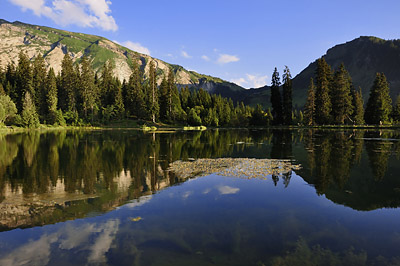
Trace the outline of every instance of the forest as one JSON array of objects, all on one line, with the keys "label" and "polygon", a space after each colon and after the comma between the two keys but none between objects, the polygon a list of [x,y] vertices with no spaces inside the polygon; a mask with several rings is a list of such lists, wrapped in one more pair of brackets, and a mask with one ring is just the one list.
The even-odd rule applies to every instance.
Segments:
[{"label": "forest", "polygon": [[264,111],[260,104],[255,107],[246,105],[241,102],[234,103],[231,99],[212,94],[202,89],[196,90],[185,87],[178,89],[173,70],[169,69],[168,73],[162,76],[161,84],[156,83],[161,73],[156,68],[154,63],[150,62],[147,76],[137,63],[132,66],[132,73],[128,80],[121,81],[113,75],[113,63],[108,60],[96,74],[92,69],[90,59],[84,55],[75,65],[67,52],[63,58],[60,72],[56,73],[51,67],[47,70],[43,56],[39,55],[31,60],[25,52],[20,52],[17,65],[9,63],[5,69],[0,68],[0,125],[12,125],[29,128],[36,128],[41,125],[68,126],[98,126],[110,124],[116,121],[129,120],[136,121],[140,124],[208,126],[215,127],[241,127],[281,125],[296,125],[300,126],[333,125],[390,124],[400,121],[400,96],[393,107],[389,93],[389,86],[383,73],[378,73],[365,108],[360,88],[354,89],[351,79],[343,64],[334,72],[323,58],[318,59],[318,65],[315,75],[315,81],[311,79],[306,103],[303,110],[294,110],[292,100],[292,79],[289,68],[285,67],[281,82],[277,68],[273,71],[271,89],[271,108]]}]

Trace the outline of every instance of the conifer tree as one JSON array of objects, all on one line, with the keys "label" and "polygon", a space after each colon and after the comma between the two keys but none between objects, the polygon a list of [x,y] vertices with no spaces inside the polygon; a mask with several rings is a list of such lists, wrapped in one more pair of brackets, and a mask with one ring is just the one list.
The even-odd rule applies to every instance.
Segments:
[{"label": "conifer tree", "polygon": [[126,103],[127,103],[125,107],[128,112],[132,115],[136,115],[138,119],[144,119],[146,116],[146,110],[145,97],[143,89],[143,74],[138,65],[139,64],[135,64],[127,86],[126,99]]},{"label": "conifer tree", "polygon": [[31,128],[35,128],[39,127],[39,119],[38,115],[36,111],[35,105],[33,101],[29,91],[26,91],[25,93],[23,105],[22,114],[21,112],[22,123],[24,127]]},{"label": "conifer tree", "polygon": [[54,73],[54,69],[50,68],[47,75],[45,85],[46,83],[46,89],[45,87],[46,93],[46,101],[47,111],[46,113],[48,117],[48,121],[50,124],[54,124],[56,115],[58,99],[57,96],[57,90],[56,77]]},{"label": "conifer tree", "polygon": [[163,77],[159,89],[159,97],[160,115],[160,119],[166,122],[170,122],[169,103],[169,99],[168,95],[169,93],[169,89],[168,87],[169,85],[165,77]]},{"label": "conifer tree", "polygon": [[117,82],[119,81],[114,79],[113,89],[114,93],[114,104],[113,104],[116,117],[118,118],[122,118],[124,113],[125,113],[125,109],[123,101],[121,84],[120,84]]},{"label": "conifer tree", "polygon": [[103,66],[101,74],[100,88],[101,90],[100,92],[102,105],[105,106],[113,105],[113,104],[115,100],[115,96],[113,92],[113,66],[111,60],[108,60]]},{"label": "conifer tree", "polygon": [[283,77],[283,121],[285,125],[291,125],[292,123],[292,108],[293,110],[292,103],[292,79],[289,68],[285,66]]},{"label": "conifer tree", "polygon": [[315,117],[316,123],[322,125],[331,123],[331,112],[332,108],[330,94],[331,69],[329,65],[328,65],[323,57],[317,60],[316,82],[315,101],[315,111],[316,109]]},{"label": "conifer tree", "polygon": [[274,118],[273,122],[275,125],[282,124],[282,104],[281,95],[279,90],[280,84],[279,72],[278,72],[276,66],[275,68],[272,77],[271,93],[270,102],[271,100],[272,110],[272,114]]},{"label": "conifer tree", "polygon": [[149,92],[148,99],[148,107],[150,118],[154,124],[159,115],[158,91],[156,80],[156,71],[155,66],[153,60],[150,64],[149,74],[148,89],[148,94]]},{"label": "conifer tree", "polygon": [[17,77],[16,68],[13,62],[7,64],[5,75],[6,80],[4,85],[6,85],[4,87],[6,94],[10,96],[10,97],[15,104],[18,100],[16,88],[16,83]]},{"label": "conifer tree", "polygon": [[46,106],[46,93],[45,88],[46,74],[46,68],[44,59],[40,53],[35,57],[35,58],[33,62],[33,87],[35,91],[35,99],[34,99],[37,109],[39,116],[41,119],[41,121],[44,121],[47,107]]},{"label": "conifer tree", "polygon": [[389,123],[390,116],[392,109],[392,101],[389,94],[389,86],[385,76],[383,73],[377,73],[374,82],[373,86],[370,91],[370,95],[366,106],[365,113],[365,120],[367,124],[374,124]]},{"label": "conifer tree", "polygon": [[92,70],[89,59],[85,55],[80,63],[81,67],[80,84],[79,89],[79,93],[81,101],[82,109],[84,117],[87,118],[88,116],[88,110],[90,110],[93,118],[94,107],[98,98],[98,94],[96,89],[93,70]]},{"label": "conifer tree", "polygon": [[21,51],[19,54],[19,59],[18,66],[16,72],[16,94],[17,98],[16,105],[18,110],[21,111],[23,106],[24,99],[26,92],[30,92],[29,93],[30,96],[35,95],[34,89],[32,85],[32,81],[33,79],[31,66],[30,61],[26,53],[25,53]]},{"label": "conifer tree", "polygon": [[331,95],[332,109],[332,116],[334,124],[338,124],[343,125],[347,119],[349,121],[354,109],[352,103],[351,90],[352,86],[351,81],[349,74],[345,68],[343,62],[339,67],[339,69],[335,72],[333,80]]},{"label": "conifer tree", "polygon": [[181,87],[180,96],[181,105],[183,109],[183,110],[187,111],[187,109],[189,105],[190,92],[188,88],[189,87],[183,87],[182,89]]},{"label": "conifer tree", "polygon": [[353,102],[354,110],[352,118],[354,123],[358,125],[366,123],[364,121],[364,103],[362,95],[361,86],[358,91],[354,90],[355,89],[352,90],[353,98]]},{"label": "conifer tree", "polygon": [[310,84],[308,91],[308,94],[306,102],[304,109],[304,118],[306,125],[311,126],[315,125],[315,88],[313,80],[311,77]]},{"label": "conifer tree", "polygon": [[61,87],[59,91],[59,101],[61,108],[65,111],[76,112],[76,74],[74,69],[72,60],[69,54],[67,52],[62,60],[61,71]]}]

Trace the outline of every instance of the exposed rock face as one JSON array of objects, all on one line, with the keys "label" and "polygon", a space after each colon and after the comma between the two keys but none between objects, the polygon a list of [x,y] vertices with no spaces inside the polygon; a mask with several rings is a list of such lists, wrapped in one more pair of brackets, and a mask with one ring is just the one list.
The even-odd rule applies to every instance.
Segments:
[{"label": "exposed rock face", "polygon": [[92,61],[92,66],[95,71],[101,71],[101,68],[107,60],[112,60],[114,64],[114,75],[122,81],[128,79],[132,72],[132,65],[137,63],[148,77],[150,62],[154,62],[158,71],[157,81],[160,85],[163,76],[167,74],[170,67],[174,70],[176,77],[176,82],[182,86],[194,87],[198,89],[202,86],[206,86],[207,90],[212,92],[218,87],[222,85],[229,90],[226,92],[222,91],[223,96],[230,96],[230,92],[231,88],[245,90],[234,84],[215,78],[203,75],[187,70],[180,66],[169,64],[163,61],[144,54],[138,53],[102,37],[54,29],[46,27],[31,25],[18,22],[11,23],[0,19],[0,66],[4,67],[11,62],[17,63],[20,51],[26,52],[31,59],[40,53],[44,56],[45,61],[48,68],[53,67],[56,73],[61,70],[61,63],[65,54],[69,53],[74,63],[84,55],[89,56]]}]

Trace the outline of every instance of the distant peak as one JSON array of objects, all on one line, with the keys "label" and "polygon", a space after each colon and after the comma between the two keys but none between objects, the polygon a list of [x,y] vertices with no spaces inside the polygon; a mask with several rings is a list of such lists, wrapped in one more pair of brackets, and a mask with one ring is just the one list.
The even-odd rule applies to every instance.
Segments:
[{"label": "distant peak", "polygon": [[10,22],[6,20],[2,19],[0,19],[0,24],[10,24]]}]

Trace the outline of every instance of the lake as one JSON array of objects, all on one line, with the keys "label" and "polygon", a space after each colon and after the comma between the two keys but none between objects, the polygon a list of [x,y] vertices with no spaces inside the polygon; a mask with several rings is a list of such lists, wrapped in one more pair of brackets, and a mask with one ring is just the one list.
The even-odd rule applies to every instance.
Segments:
[{"label": "lake", "polygon": [[[267,130],[209,130],[200,132],[150,133],[133,130],[62,131],[36,132],[0,135],[0,265],[400,265],[400,132],[392,130],[295,130],[271,129]],[[200,158],[220,169],[207,171],[207,166],[199,165]],[[170,167],[174,164],[181,166],[185,174],[179,173]],[[222,170],[233,166],[240,174]],[[268,165],[283,162],[289,168]],[[250,163],[252,168],[242,168]]]}]

